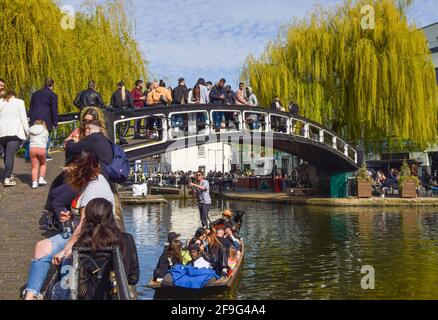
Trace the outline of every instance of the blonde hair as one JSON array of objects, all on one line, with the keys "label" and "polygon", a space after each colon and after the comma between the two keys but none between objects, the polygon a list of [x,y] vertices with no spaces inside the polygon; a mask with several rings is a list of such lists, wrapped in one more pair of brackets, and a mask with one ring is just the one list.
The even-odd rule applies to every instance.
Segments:
[{"label": "blonde hair", "polygon": [[34,122],[34,125],[42,125],[47,131],[47,126],[44,120],[39,120],[41,119],[37,120]]},{"label": "blonde hair", "polygon": [[121,93],[122,101],[124,101],[126,100],[126,95],[125,86],[122,86],[121,90],[123,91]]}]

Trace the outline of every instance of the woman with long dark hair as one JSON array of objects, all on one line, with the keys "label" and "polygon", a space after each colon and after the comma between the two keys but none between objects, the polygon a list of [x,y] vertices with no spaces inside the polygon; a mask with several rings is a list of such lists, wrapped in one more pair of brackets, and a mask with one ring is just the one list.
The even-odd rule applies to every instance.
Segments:
[{"label": "woman with long dark hair", "polygon": [[29,278],[25,294],[26,300],[32,300],[39,295],[44,282],[50,267],[52,259],[56,263],[60,263],[64,257],[70,257],[73,246],[79,236],[85,215],[85,208],[91,200],[102,197],[114,205],[114,197],[109,184],[103,175],[100,174],[100,167],[98,159],[94,151],[88,151],[83,151],[66,167],[65,171],[68,182],[73,189],[77,190],[80,195],[78,198],[76,208],[79,209],[75,212],[61,212],[60,217],[61,222],[65,223],[71,221],[75,229],[72,235],[59,234],[48,239],[40,241],[36,244],[34,255],[29,274]]},{"label": "woman with long dark hair", "polygon": [[182,253],[182,245],[181,241],[177,240],[173,240],[165,250],[160,257],[155,270],[154,271],[154,278],[155,280],[159,279],[163,279],[168,272],[177,264],[182,264],[183,260]]},{"label": "woman with long dark hair", "polygon": [[[100,198],[96,198],[89,202],[85,209],[85,216],[80,233],[74,247],[81,248],[90,248],[93,253],[97,251],[105,249],[109,247],[118,246],[120,250],[127,279],[129,285],[136,285],[139,279],[139,268],[138,257],[135,242],[131,234],[121,232],[114,218],[113,209],[113,205],[107,200]],[[61,283],[56,284],[52,293],[52,299],[69,299],[69,293],[68,289],[62,289]]]},{"label": "woman with long dark hair", "polygon": [[222,277],[227,277],[228,273],[228,258],[226,250],[222,244],[218,239],[215,232],[211,232],[207,235],[208,245],[208,260],[211,264],[216,273]]}]

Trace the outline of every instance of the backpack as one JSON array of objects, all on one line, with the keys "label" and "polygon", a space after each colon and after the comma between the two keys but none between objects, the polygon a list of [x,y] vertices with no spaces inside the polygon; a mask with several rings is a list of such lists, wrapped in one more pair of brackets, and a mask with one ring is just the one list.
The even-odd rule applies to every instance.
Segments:
[{"label": "backpack", "polygon": [[110,142],[112,146],[114,157],[112,163],[109,165],[104,165],[104,169],[108,175],[110,181],[121,184],[126,181],[129,176],[130,170],[129,160],[126,154],[122,148],[118,145]]}]

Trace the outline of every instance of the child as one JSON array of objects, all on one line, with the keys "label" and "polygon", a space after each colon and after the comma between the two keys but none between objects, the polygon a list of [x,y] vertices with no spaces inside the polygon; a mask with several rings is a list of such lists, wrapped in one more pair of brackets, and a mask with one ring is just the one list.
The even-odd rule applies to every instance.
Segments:
[{"label": "child", "polygon": [[[49,137],[49,133],[46,125],[43,120],[36,120],[33,126],[29,129],[30,135],[30,154],[32,169],[32,188],[37,189],[39,185],[43,186],[48,184],[45,179],[46,171],[46,148],[48,141]],[[39,168],[39,181],[38,178],[38,166]]]}]

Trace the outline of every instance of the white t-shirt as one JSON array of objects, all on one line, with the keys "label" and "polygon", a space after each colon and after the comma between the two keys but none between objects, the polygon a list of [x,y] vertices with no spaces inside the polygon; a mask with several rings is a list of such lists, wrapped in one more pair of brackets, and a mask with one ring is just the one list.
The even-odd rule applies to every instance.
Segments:
[{"label": "white t-shirt", "polygon": [[193,266],[197,268],[207,268],[212,269],[212,268],[209,262],[207,261],[202,257],[199,257],[193,264]]},{"label": "white t-shirt", "polygon": [[111,189],[109,184],[103,175],[99,174],[97,179],[90,182],[82,193],[80,199],[80,203],[79,208],[86,207],[90,201],[94,199],[101,198],[105,199],[111,203],[114,207],[114,195]]}]

